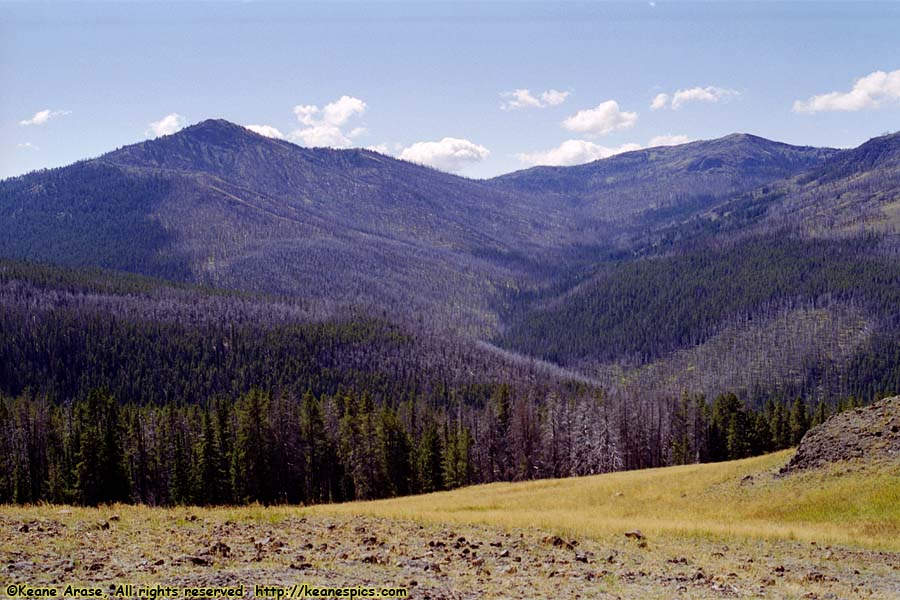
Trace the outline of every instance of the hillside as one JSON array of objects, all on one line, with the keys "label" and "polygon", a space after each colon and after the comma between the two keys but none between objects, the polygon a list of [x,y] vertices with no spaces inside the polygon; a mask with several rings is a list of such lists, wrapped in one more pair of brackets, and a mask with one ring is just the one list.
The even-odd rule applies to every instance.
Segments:
[{"label": "hillside", "polygon": [[817,168],[784,186],[784,199],[770,209],[767,219],[769,223],[787,221],[811,235],[822,236],[847,235],[866,230],[897,232],[900,227],[900,132],[872,139],[858,147],[831,157]]},{"label": "hillside", "polygon": [[[810,240],[794,236],[766,235],[724,245],[603,265],[593,277],[562,294],[534,301],[530,309],[515,316],[499,343],[517,351],[571,367],[620,362],[633,367],[672,358],[672,354],[689,348],[698,349],[741,322],[748,340],[758,339],[750,348],[728,346],[723,351],[734,359],[737,352],[745,365],[773,362],[796,373],[796,387],[781,388],[781,394],[870,397],[869,382],[875,377],[882,392],[899,389],[894,356],[897,331],[896,312],[900,275],[895,259],[881,254],[878,239]],[[769,344],[764,333],[767,324],[789,309],[820,309],[832,320],[852,312],[870,325],[857,327],[863,338],[825,335],[796,326],[801,313],[796,311],[778,329],[795,333],[780,344]],[[715,371],[715,361],[693,365],[700,373],[712,380],[700,389],[709,394],[719,393],[732,373]],[[846,369],[857,356],[871,368],[840,378],[842,387],[828,386],[826,372]],[[749,388],[762,383],[772,392],[773,372],[766,370],[747,383]],[[844,357],[829,366],[827,361],[809,360],[814,354]],[[666,383],[647,381],[648,387],[665,388]],[[671,368],[662,367],[662,372],[674,373]]]},{"label": "hillside", "polygon": [[570,167],[535,167],[495,178],[489,182],[500,189],[555,195],[560,202],[570,206],[583,217],[622,221],[638,215],[651,222],[691,215],[733,196],[820,166],[828,158],[838,154],[837,150],[793,146],[746,134],[733,134],[723,138],[629,152],[586,164]]},{"label": "hillside", "polygon": [[76,165],[8,180],[0,184],[0,255],[78,266],[99,266],[214,285],[376,307],[415,315],[427,312],[447,326],[477,331],[497,325],[490,305],[499,299],[499,290],[528,278],[525,267],[536,249],[555,245],[573,226],[553,205],[494,190],[475,182],[364,150],[308,149],[265,137],[224,121],[206,121],[170,136],[137,144]]}]

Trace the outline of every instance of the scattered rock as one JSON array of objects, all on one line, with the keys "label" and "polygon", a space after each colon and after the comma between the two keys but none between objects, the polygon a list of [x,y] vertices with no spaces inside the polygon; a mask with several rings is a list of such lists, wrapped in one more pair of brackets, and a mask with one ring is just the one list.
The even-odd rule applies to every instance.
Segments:
[{"label": "scattered rock", "polygon": [[625,537],[631,539],[641,540],[645,539],[645,537],[640,530],[631,530],[624,533]]},{"label": "scattered rock", "polygon": [[7,566],[7,570],[12,571],[19,571],[28,570],[35,565],[34,563],[29,561],[17,561],[19,562],[12,563]]},{"label": "scattered rock", "polygon": [[558,536],[548,536],[544,537],[542,541],[544,544],[559,548],[563,548],[569,550],[574,550],[575,545],[571,542],[565,540]]},{"label": "scattered rock", "polygon": [[212,545],[208,553],[221,558],[228,558],[230,554],[231,550],[228,545],[221,541],[218,541]]}]

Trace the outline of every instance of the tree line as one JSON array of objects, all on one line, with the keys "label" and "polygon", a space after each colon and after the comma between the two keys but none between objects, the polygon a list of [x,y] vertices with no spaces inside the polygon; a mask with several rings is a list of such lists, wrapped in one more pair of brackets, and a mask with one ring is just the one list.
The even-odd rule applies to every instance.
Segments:
[{"label": "tree line", "polygon": [[451,489],[471,484],[593,474],[627,469],[737,459],[796,445],[808,429],[826,420],[833,411],[862,405],[851,397],[832,408],[822,402],[811,408],[800,398],[786,404],[771,399],[762,410],[752,411],[733,394],[722,394],[709,403],[702,395],[686,395],[668,402],[655,429],[640,411],[602,396],[562,398],[554,394],[544,398],[516,396],[509,385],[495,385],[483,406],[467,406],[454,402],[440,407],[412,401],[392,405],[375,403],[366,391],[343,390],[332,396],[317,396],[308,392],[299,397],[255,389],[234,399],[216,399],[205,403],[155,406],[124,403],[104,389],[92,389],[75,403],[59,404],[28,394],[0,401],[0,502],[47,502],[92,505],[110,502],[128,502],[152,505],[213,505],[255,502],[305,504],[379,498]]}]

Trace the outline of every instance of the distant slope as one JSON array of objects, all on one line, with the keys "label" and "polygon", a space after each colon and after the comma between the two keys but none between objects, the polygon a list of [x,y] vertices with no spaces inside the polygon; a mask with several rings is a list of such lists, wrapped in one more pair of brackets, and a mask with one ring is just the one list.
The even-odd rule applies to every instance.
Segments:
[{"label": "distant slope", "polygon": [[0,256],[46,261],[73,266],[99,266],[183,280],[192,276],[187,259],[173,251],[175,235],[153,216],[165,203],[174,188],[172,180],[152,174],[130,174],[101,163],[88,161],[78,163],[66,168],[40,172],[0,182]]},{"label": "distant slope", "polygon": [[117,150],[94,160],[0,182],[0,255],[45,260],[72,265],[93,265],[237,288],[290,294],[413,314],[429,314],[446,326],[477,331],[496,326],[491,306],[497,299],[497,290],[528,278],[529,254],[541,255],[538,249],[559,244],[573,227],[556,207],[438,171],[363,150],[308,149],[264,137],[224,121],[206,121],[178,133]]},{"label": "distant slope", "polygon": [[[473,181],[369,151],[307,148],[261,136],[225,120],[209,120],[161,138],[121,148],[96,159],[0,181],[0,256],[115,269],[189,283],[299,298],[334,315],[350,307],[375,319],[497,343],[505,349],[570,367],[658,364],[665,372],[675,353],[697,350],[734,323],[756,318],[745,330],[746,338],[784,339],[764,328],[784,310],[840,307],[871,327],[847,366],[847,348],[816,349],[799,375],[785,378],[809,390],[836,377],[821,357],[841,357],[835,368],[848,369],[847,388],[872,394],[895,386],[893,341],[900,327],[891,303],[897,301],[896,232],[900,224],[900,135],[884,136],[847,151],[786,145],[743,133],[679,146],[647,149],[573,167],[537,167],[485,181]],[[747,380],[714,373],[681,381],[742,382]],[[853,238],[861,229],[891,234],[879,239]],[[746,358],[752,364],[766,364],[768,353]],[[809,236],[849,239],[812,241]]]},{"label": "distant slope", "polygon": [[209,120],[162,138],[128,146],[89,161],[0,182],[0,255],[80,266],[93,265],[241,289],[297,295],[417,316],[427,314],[443,326],[484,337],[500,327],[498,311],[517,290],[541,285],[609,253],[612,247],[650,224],[688,217],[720,198],[816,166],[832,151],[788,146],[744,135],[675,147],[651,149],[577,167],[527,170],[485,182],[469,180],[365,150],[311,149],[264,137],[223,120]]},{"label": "distant slope", "polygon": [[819,167],[796,179],[781,186],[778,192],[785,197],[773,204],[767,215],[766,224],[788,223],[813,235],[844,235],[865,231],[900,231],[900,132],[872,139],[858,147],[833,156]]},{"label": "distant slope", "polygon": [[746,134],[734,134],[719,139],[629,152],[586,164],[570,167],[535,167],[494,178],[489,183],[500,189],[554,195],[584,216],[618,220],[651,211],[646,217],[658,218],[689,214],[730,196],[815,168],[838,152],[831,149],[793,146]]},{"label": "distant slope", "polygon": [[445,404],[452,394],[469,403],[481,403],[496,385],[509,385],[521,393],[541,395],[547,390],[571,385],[585,387],[585,378],[533,361],[522,360],[469,340],[326,305],[247,294],[170,285],[155,279],[95,270],[73,270],[0,259],[0,396],[16,396],[29,390],[63,402],[78,398],[94,388],[107,388],[121,401],[150,404],[205,402],[217,397],[234,397],[256,387],[295,394],[334,394],[341,389],[367,390],[379,403],[392,404],[413,396],[427,404]]},{"label": "distant slope", "polygon": [[[878,238],[857,238],[845,240],[808,240],[796,236],[768,235],[739,240],[720,247],[706,246],[679,253],[600,266],[594,277],[561,294],[534,301],[528,309],[512,316],[499,345],[570,367],[622,362],[631,366],[659,363],[649,370],[667,381],[649,379],[637,389],[665,390],[676,395],[683,391],[722,391],[727,382],[740,383],[740,388],[772,390],[782,369],[796,369],[791,378],[805,392],[820,398],[865,392],[866,399],[875,391],[900,391],[900,372],[894,363],[899,329],[896,308],[900,303],[900,266],[894,258],[881,255]],[[749,341],[760,336],[773,342],[798,344],[789,361],[775,369],[748,373],[752,365],[764,364],[781,350],[757,345],[753,350],[720,346],[719,353],[742,357],[740,365],[709,361],[696,376],[679,375],[676,382],[667,379],[677,373],[678,351],[695,347],[695,357],[708,356],[702,348],[734,323],[745,323],[744,333],[734,339]],[[845,321],[839,314],[853,314],[849,321],[867,329],[864,335],[847,332],[787,339],[785,334],[796,326],[794,318],[781,323],[781,331],[766,331],[787,308],[838,310],[828,318]],[[743,369],[741,376],[715,370],[724,366]],[[845,377],[837,377],[835,370],[852,369]],[[872,389],[869,384],[874,381],[883,387]]]}]

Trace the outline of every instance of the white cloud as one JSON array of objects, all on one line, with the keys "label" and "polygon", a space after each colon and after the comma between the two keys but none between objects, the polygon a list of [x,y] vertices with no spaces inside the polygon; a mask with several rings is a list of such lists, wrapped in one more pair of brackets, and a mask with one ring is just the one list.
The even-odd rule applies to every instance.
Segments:
[{"label": "white cloud", "polygon": [[621,111],[617,102],[613,100],[609,100],[592,109],[582,110],[562,122],[563,127],[568,130],[591,135],[605,135],[620,130],[630,128],[637,122],[638,114],[634,112],[625,112]]},{"label": "white cloud", "polygon": [[321,109],[315,105],[298,105],[294,107],[293,112],[300,123],[305,126],[292,132],[289,136],[292,140],[301,142],[305,145],[312,146],[345,147],[350,145],[352,139],[361,135],[366,131],[364,127],[356,127],[345,132],[344,127],[352,119],[358,117],[365,113],[367,106],[365,102],[357,98],[344,95],[337,100],[326,105]]},{"label": "white cloud", "polygon": [[622,153],[641,149],[641,145],[636,143],[628,143],[612,148],[603,146],[584,140],[571,139],[564,142],[557,147],[546,151],[539,151],[528,153],[521,153],[516,155],[521,162],[530,165],[567,166],[582,164],[605,158]]},{"label": "white cloud", "polygon": [[[571,139],[550,150],[516,154],[516,157],[523,163],[528,165],[569,166],[582,164],[610,157],[622,153],[640,150],[645,147],[638,143],[626,143],[616,147],[608,147],[596,144],[585,140]],[[670,135],[654,136],[647,144],[647,148],[662,146],[678,145],[691,141],[686,135]]]},{"label": "white cloud", "polygon": [[684,105],[691,102],[706,102],[715,103],[733,98],[740,95],[739,91],[713,86],[708,86],[704,87],[697,87],[678,90],[671,94],[661,93],[656,95],[650,106],[654,111],[668,107],[674,110],[678,110]]},{"label": "white cloud", "polygon": [[326,105],[322,111],[324,122],[340,126],[345,124],[352,117],[363,114],[367,107],[366,103],[357,98],[344,95],[336,101]]},{"label": "white cloud", "polygon": [[39,151],[40,149],[39,147],[30,142],[26,142],[22,143],[18,143],[16,147],[20,149],[23,149],[35,151]]},{"label": "white cloud", "polygon": [[391,154],[388,144],[383,143],[381,144],[367,146],[366,149],[372,151],[382,154],[388,155]]},{"label": "white cloud", "polygon": [[878,108],[887,104],[900,103],[900,69],[891,72],[877,71],[869,74],[856,80],[852,89],[848,92],[834,92],[813,96],[805,101],[796,100],[793,106],[793,111],[810,113],[826,111],[854,111]]},{"label": "white cloud", "polygon": [[176,113],[172,113],[159,120],[150,123],[145,131],[146,137],[158,137],[175,133],[185,126],[186,122],[184,117]]},{"label": "white cloud", "polygon": [[258,134],[267,137],[277,139],[282,139],[285,137],[280,130],[272,126],[266,125],[245,125],[245,128]]},{"label": "white cloud", "polygon": [[670,146],[684,144],[689,142],[692,140],[686,135],[675,135],[669,134],[654,137],[650,139],[647,147]]},{"label": "white cloud", "polygon": [[567,99],[570,94],[568,91],[560,91],[553,89],[545,91],[541,93],[541,100],[545,106],[554,106],[562,104]]},{"label": "white cloud", "polygon": [[650,106],[651,110],[657,110],[665,108],[669,100],[669,95],[665,93],[658,93],[655,97]]},{"label": "white cloud", "polygon": [[23,126],[40,125],[47,123],[50,119],[71,114],[71,111],[61,110],[54,111],[49,109],[45,109],[35,113],[31,118],[19,121],[19,125]]},{"label": "white cloud", "polygon": [[566,101],[571,92],[550,89],[545,91],[537,97],[531,94],[530,89],[516,89],[512,91],[499,93],[502,98],[508,99],[502,102],[500,106],[501,110],[514,110],[526,108],[542,108],[559,105]]},{"label": "white cloud", "polygon": [[490,153],[488,149],[469,140],[449,137],[445,137],[439,141],[425,142],[417,142],[402,150],[399,156],[400,159],[431,166],[445,171],[454,172],[461,170],[468,163],[479,162],[487,158]]}]

